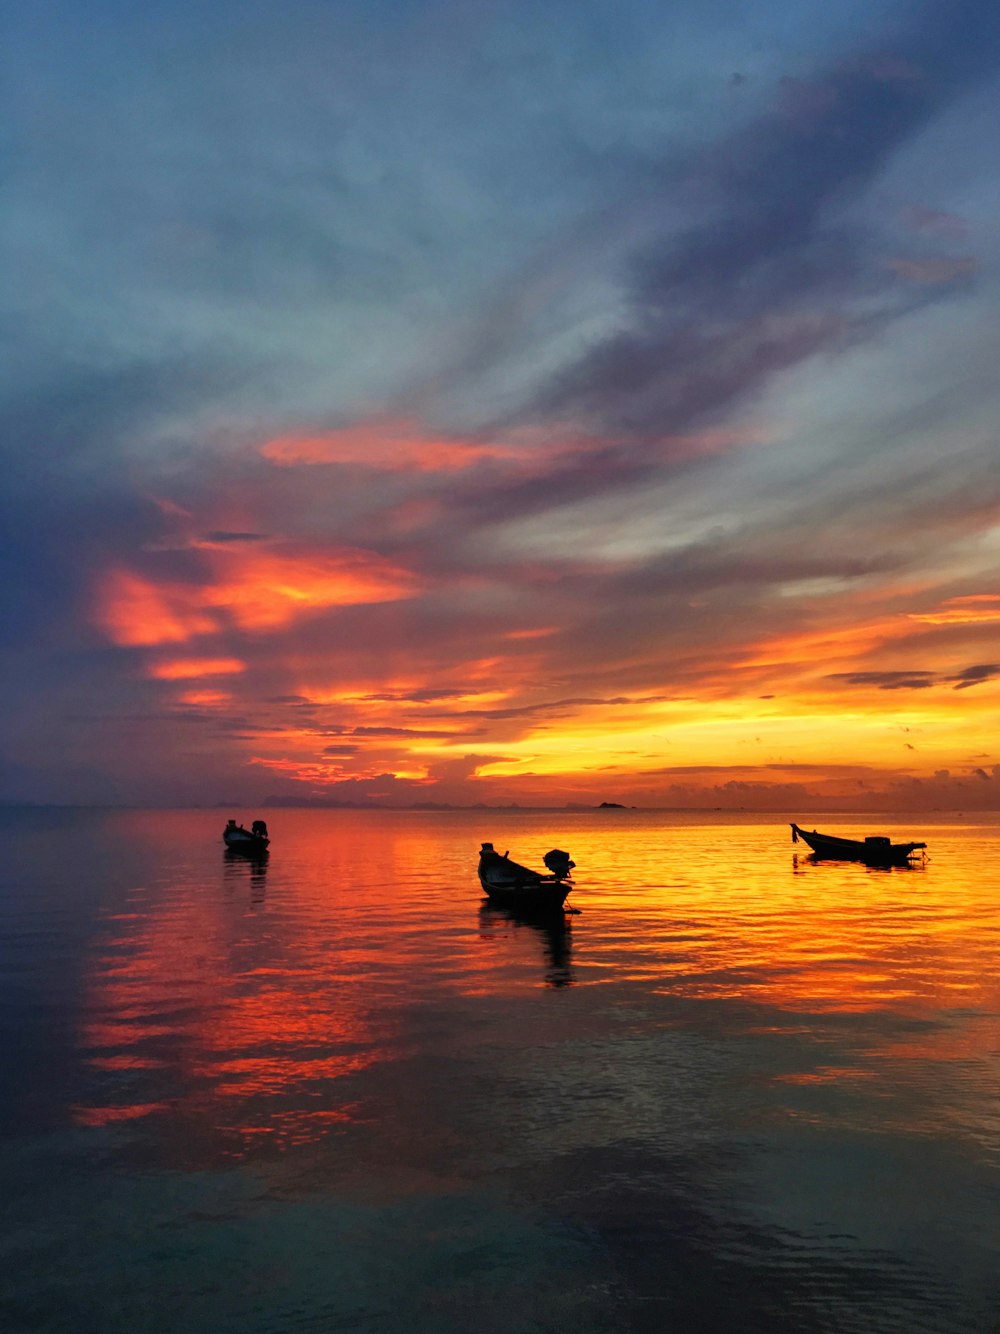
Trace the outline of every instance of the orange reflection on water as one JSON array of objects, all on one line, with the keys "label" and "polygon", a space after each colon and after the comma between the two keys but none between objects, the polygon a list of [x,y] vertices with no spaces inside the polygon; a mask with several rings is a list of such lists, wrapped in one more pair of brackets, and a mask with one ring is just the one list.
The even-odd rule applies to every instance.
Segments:
[{"label": "orange reflection on water", "polygon": [[[993,1017],[1000,1006],[995,960],[1000,939],[1000,906],[980,867],[1000,852],[1000,824],[973,835],[939,821],[917,828],[900,819],[801,819],[834,832],[927,838],[931,858],[917,869],[880,871],[846,863],[816,863],[791,847],[788,826],[772,817],[554,811],[413,812],[276,810],[268,814],[272,854],[263,864],[222,858],[220,819],[206,812],[121,815],[153,876],[105,918],[87,970],[82,1043],[104,1097],[81,1101],[84,1116],[145,1120],[156,1113],[180,1118],[236,1156],[321,1138],[343,1125],[397,1115],[384,1099],[399,1083],[380,1074],[394,1062],[478,1043],[488,1018],[534,995],[551,1041],[573,1041],[577,1024],[616,1014],[640,1026],[703,1028],[718,1040],[796,1038],[801,1060],[771,1070],[770,1081],[788,1088],[878,1082],[883,1061],[901,1079],[944,1064],[978,1091],[998,1076]],[[534,865],[551,846],[567,847],[577,864],[570,920],[527,924],[483,905],[475,867],[483,839]],[[424,1060],[414,1059],[406,1077],[419,1083]]]},{"label": "orange reflection on water", "polygon": [[838,1084],[857,1079],[874,1079],[877,1072],[853,1067],[839,1067],[825,1066],[808,1072],[780,1073],[773,1076],[774,1082],[802,1085]]},{"label": "orange reflection on water", "polygon": [[[264,1141],[278,1149],[317,1138],[358,1115],[354,1098],[338,1092],[338,1083],[379,1059],[383,1022],[372,1023],[368,998],[360,977],[320,946],[315,933],[295,921],[296,913],[323,915],[323,899],[295,903],[291,920],[271,918],[266,900],[267,863],[225,859],[216,818],[212,820],[210,840],[205,838],[205,815],[198,813],[200,851],[196,866],[186,865],[171,856],[170,841],[183,838],[184,812],[165,820],[139,812],[126,817],[138,842],[160,839],[163,871],[154,887],[134,891],[129,911],[109,913],[87,967],[80,1044],[104,1098],[73,1108],[74,1120],[89,1127],[168,1114],[226,1142],[223,1152],[232,1156]],[[128,1074],[140,1075],[168,1093],[165,1098],[133,1097]]]},{"label": "orange reflection on water", "polygon": [[885,1010],[927,1013],[958,1006],[991,1006],[1000,998],[997,980],[987,962],[1000,930],[1000,916],[979,882],[956,883],[954,873],[934,862],[885,871],[848,863],[822,863],[781,848],[786,833],[757,826],[679,832],[672,838],[669,858],[656,867],[648,863],[633,868],[642,890],[615,892],[615,910],[631,915],[638,929],[631,947],[621,943],[625,971],[654,985],[666,979],[671,993],[707,999],[751,1001],[790,1011],[857,1013]]}]

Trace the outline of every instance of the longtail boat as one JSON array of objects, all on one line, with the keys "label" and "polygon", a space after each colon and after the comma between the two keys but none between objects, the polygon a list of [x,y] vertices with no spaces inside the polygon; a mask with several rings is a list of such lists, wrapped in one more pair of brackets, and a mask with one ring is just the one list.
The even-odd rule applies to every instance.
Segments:
[{"label": "longtail boat", "polygon": [[506,852],[502,855],[495,851],[493,844],[484,842],[481,848],[478,867],[480,883],[489,900],[495,905],[524,913],[551,912],[561,908],[573,884],[568,878],[574,864],[568,854],[557,849],[550,851],[543,859],[549,873],[541,873],[511,860]]},{"label": "longtail boat", "polygon": [[916,851],[927,848],[925,842],[894,843],[886,836],[869,836],[861,840],[850,839],[804,830],[796,824],[791,824],[793,842],[803,840],[818,859],[858,861],[875,865],[901,865],[907,863]]},{"label": "longtail boat", "polygon": [[258,855],[268,851],[269,839],[266,824],[263,820],[254,820],[249,831],[242,825],[237,825],[235,819],[229,819],[223,834],[223,840],[230,850]]}]

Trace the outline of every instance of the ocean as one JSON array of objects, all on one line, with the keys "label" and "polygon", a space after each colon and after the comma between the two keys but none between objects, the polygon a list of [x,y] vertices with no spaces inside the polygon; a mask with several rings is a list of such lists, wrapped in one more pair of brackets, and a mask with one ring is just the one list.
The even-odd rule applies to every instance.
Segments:
[{"label": "ocean", "polygon": [[[553,1331],[932,1333],[1000,1331],[1000,905],[1000,815],[790,816],[806,827],[927,839],[928,856],[909,869],[813,862],[776,815],[603,811],[41,811],[0,811],[5,850],[0,921],[0,1199],[0,1329],[22,1331],[447,1334]],[[578,865],[565,922],[533,925],[483,907],[475,866],[482,840],[534,866],[550,847],[566,848]],[[266,862],[227,855],[220,837],[227,816],[267,818],[273,843]]]}]

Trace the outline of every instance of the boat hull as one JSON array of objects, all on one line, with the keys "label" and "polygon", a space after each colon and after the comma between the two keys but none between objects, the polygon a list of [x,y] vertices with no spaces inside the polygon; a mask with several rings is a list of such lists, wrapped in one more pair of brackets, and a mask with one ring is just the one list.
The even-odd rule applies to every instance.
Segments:
[{"label": "boat hull", "polygon": [[243,830],[226,830],[223,835],[223,841],[230,850],[260,855],[259,854],[268,850],[269,838],[253,835]]},{"label": "boat hull", "polygon": [[524,914],[559,913],[573,885],[563,881],[552,881],[539,879],[534,882],[506,883],[492,881],[480,874],[481,885],[491,904],[509,911]]},{"label": "boat hull", "polygon": [[926,848],[926,843],[916,842],[893,844],[888,838],[874,837],[858,841],[805,830],[793,823],[791,826],[794,840],[804,842],[818,859],[856,861],[872,865],[905,865],[917,851]]}]

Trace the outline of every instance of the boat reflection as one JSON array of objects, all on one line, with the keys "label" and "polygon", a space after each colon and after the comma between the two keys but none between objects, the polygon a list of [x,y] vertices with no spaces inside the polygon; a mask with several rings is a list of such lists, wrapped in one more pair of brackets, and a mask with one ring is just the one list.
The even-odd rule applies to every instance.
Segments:
[{"label": "boat reflection", "polygon": [[503,937],[512,938],[523,932],[540,938],[546,967],[544,977],[546,987],[561,988],[572,986],[575,980],[571,962],[572,936],[569,916],[562,913],[535,916],[519,914],[513,910],[484,903],[479,912],[481,939],[492,940]]},{"label": "boat reflection", "polygon": [[225,879],[231,883],[242,882],[245,876],[248,881],[251,893],[251,901],[255,903],[263,901],[266,888],[266,875],[269,863],[269,854],[267,850],[245,851],[236,847],[226,847],[223,854]]},{"label": "boat reflection", "polygon": [[[918,859],[900,861],[878,862],[855,862],[846,864],[867,873],[884,874],[922,872],[926,869],[927,860],[926,855]],[[792,860],[793,874],[801,874],[814,868],[843,868],[845,863],[838,862],[822,857],[815,853],[804,854],[793,853]]]}]

